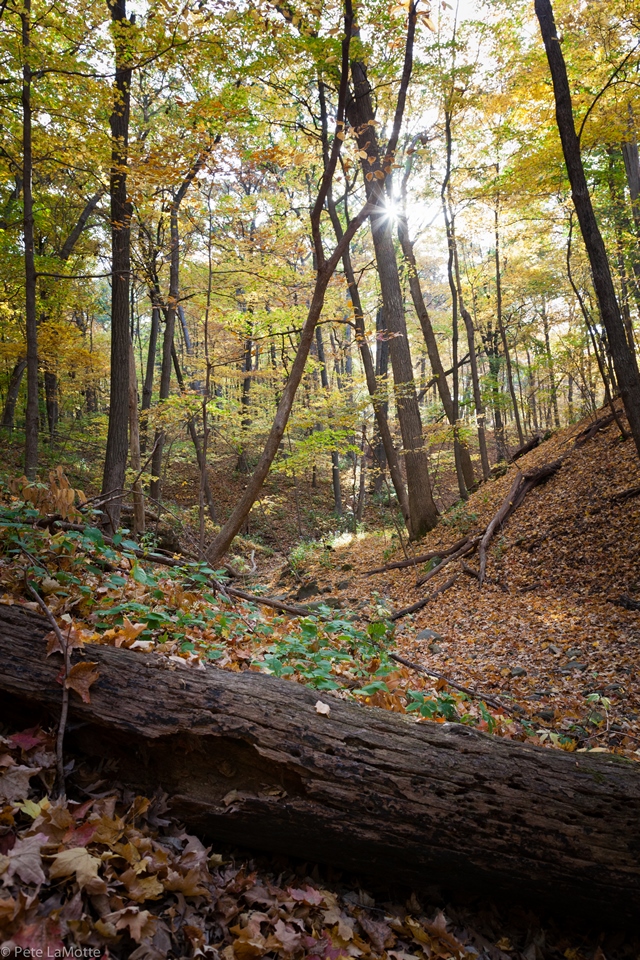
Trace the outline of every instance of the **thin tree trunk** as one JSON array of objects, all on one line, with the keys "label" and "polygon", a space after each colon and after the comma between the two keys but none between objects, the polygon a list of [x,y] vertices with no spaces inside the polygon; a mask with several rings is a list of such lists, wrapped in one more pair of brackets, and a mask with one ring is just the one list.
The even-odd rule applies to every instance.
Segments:
[{"label": "thin tree trunk", "polygon": [[[403,212],[398,218],[398,236],[403,256],[408,267],[407,271],[408,283],[415,311],[418,317],[427,349],[432,372],[443,407],[449,423],[455,427],[456,419],[454,404],[435,336],[420,284],[413,246],[409,236],[406,217]],[[462,471],[463,487],[471,488],[475,481],[470,455],[468,449],[460,445],[458,460]],[[454,378],[457,376],[454,363]],[[460,491],[463,497],[462,487]]]},{"label": "thin tree trunk", "polygon": [[58,383],[58,378],[55,371],[45,370],[44,375],[45,398],[49,439],[52,444],[54,442],[59,416]]},{"label": "thin tree trunk", "polygon": [[[507,384],[512,402],[518,436],[519,446],[525,443],[513,381],[511,361],[504,324],[502,293],[502,281],[500,247],[499,197],[496,197],[496,203],[494,213],[495,243],[496,304],[496,320],[502,343],[505,360]],[[498,164],[495,171],[499,172]]]},{"label": "thin tree trunk", "polygon": [[[339,450],[331,450],[332,476],[332,483],[334,499],[334,511],[337,516],[341,517],[343,513],[341,484]],[[321,385],[325,391],[329,392],[329,383],[322,331],[321,327],[317,326],[315,332],[316,336],[317,354],[320,365],[320,371]]]},{"label": "thin tree trunk", "polygon": [[245,374],[242,385],[241,404],[242,448],[237,460],[236,469],[239,473],[249,473],[249,467],[246,448],[247,442],[246,434],[251,423],[249,415],[249,408],[250,394],[252,379],[251,375],[252,369],[253,342],[251,336],[251,325],[247,324],[247,336],[245,340],[244,347],[243,370]]},{"label": "thin tree trunk", "polygon": [[36,280],[34,238],[33,196],[32,191],[33,171],[31,87],[32,73],[29,61],[31,42],[31,0],[24,0],[24,7],[21,15],[23,56],[22,109],[23,161],[23,227],[25,282],[25,296],[27,395],[25,441],[25,472],[28,480],[35,480],[38,466],[38,443],[39,421],[38,396],[38,354],[36,300]]},{"label": "thin tree trunk", "polygon": [[[387,389],[389,359],[389,346],[384,323],[384,313],[381,307],[376,312],[376,338],[375,367],[376,389],[384,380],[385,390]],[[374,446],[375,457],[378,465],[378,469],[374,482],[374,493],[381,494],[385,481],[385,473],[387,466],[387,459],[384,443],[379,428],[377,427],[377,434]],[[388,422],[388,402],[386,399],[382,404],[382,411]],[[423,369],[427,359],[423,358]]]},{"label": "thin tree trunk", "polygon": [[146,451],[148,428],[148,412],[151,406],[157,347],[160,319],[160,308],[156,300],[157,292],[151,291],[152,303],[151,324],[144,384],[142,393],[141,412],[142,429],[141,436],[141,448],[142,452]]},{"label": "thin tree trunk", "polygon": [[21,358],[16,363],[12,372],[10,379],[2,417],[2,427],[12,430],[14,426],[15,410],[24,373],[27,366],[27,359]]},{"label": "thin tree trunk", "polygon": [[454,230],[453,237],[453,244],[455,275],[461,316],[465,325],[470,359],[472,385],[477,426],[477,432],[483,477],[486,481],[490,474],[490,469],[486,439],[486,414],[482,398],[475,341],[475,332],[473,320],[464,303],[460,274],[456,236]]},{"label": "thin tree trunk", "polygon": [[[178,224],[178,209],[174,200],[171,205],[170,214],[170,270],[169,289],[165,314],[165,318],[159,398],[160,404],[169,398],[174,345],[175,323],[179,293],[179,272],[180,258]],[[156,429],[152,461],[152,480],[150,486],[150,496],[158,503],[161,498],[161,475],[165,430],[161,427]]]},{"label": "thin tree trunk", "polygon": [[[179,301],[179,287],[180,253],[178,215],[181,204],[191,184],[203,166],[211,147],[210,146],[200,154],[187,174],[172,200],[169,212],[170,218],[170,267],[169,290],[166,309],[159,397],[160,402],[169,398],[175,333],[175,324]],[[155,436],[152,463],[152,474],[155,479],[151,481],[150,492],[153,499],[160,502],[161,494],[161,479],[162,461],[165,433],[164,429],[158,429]]]},{"label": "thin tree trunk", "polygon": [[550,0],[535,0],[535,5],[552,77],[555,97],[557,123],[572,191],[572,195],[583,238],[591,266],[594,286],[603,322],[606,329],[619,388],[636,448],[640,456],[640,376],[629,347],[618,305],[604,242],[595,217],[582,162],[578,137],[575,130],[570,89],[562,49],[558,38]]},{"label": "thin tree trunk", "polygon": [[133,527],[135,535],[142,535],[145,531],[145,512],[144,501],[140,476],[141,468],[140,441],[138,401],[137,376],[135,358],[132,341],[130,341],[129,388],[129,418],[130,458],[131,468],[135,473],[133,484]]},{"label": "thin tree trunk", "polygon": [[[214,499],[210,488],[207,471],[207,464],[203,449],[200,444],[194,417],[190,417],[187,424],[187,428],[193,444],[201,477],[201,482],[203,486],[204,496],[208,507],[211,520],[215,523],[217,518]],[[174,343],[172,351],[172,361],[178,383],[181,393],[186,393],[186,386],[176,349]]]},{"label": "thin tree trunk", "polygon": [[[112,111],[110,117],[111,143],[112,147],[110,181],[112,260],[110,396],[108,433],[102,487],[103,496],[123,493],[128,451],[129,386],[129,352],[130,226],[132,206],[127,194],[128,139],[130,107],[132,21],[128,20],[126,14],[126,0],[108,0],[107,4],[112,20],[112,33],[115,52],[115,79]],[[107,526],[113,534],[119,523],[122,500],[117,497],[110,502]]]}]

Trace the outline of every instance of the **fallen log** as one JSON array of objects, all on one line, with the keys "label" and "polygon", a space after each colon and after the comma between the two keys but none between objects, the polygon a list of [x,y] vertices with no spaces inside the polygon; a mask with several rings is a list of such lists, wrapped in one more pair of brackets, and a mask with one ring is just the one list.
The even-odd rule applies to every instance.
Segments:
[{"label": "fallen log", "polygon": [[535,469],[522,473],[518,472],[506,497],[485,530],[478,548],[480,565],[478,581],[481,586],[485,580],[487,557],[487,548],[497,528],[505,523],[508,518],[520,505],[524,500],[527,494],[536,486],[546,481],[558,471],[565,457],[561,457],[556,460]]},{"label": "fallen log", "polygon": [[607,428],[616,418],[615,411],[597,419],[574,437],[574,446],[579,447],[583,445],[600,431]]},{"label": "fallen log", "polygon": [[[493,738],[460,724],[415,723],[400,715],[347,702],[322,692],[331,714],[317,713],[317,691],[250,671],[169,669],[159,656],[93,644],[84,650],[85,658],[98,664],[99,676],[91,688],[89,704],[71,694],[66,750],[86,759],[77,765],[76,777],[89,764],[88,776],[116,779],[139,791],[165,790],[172,813],[211,840],[333,863],[367,878],[422,889],[430,885],[498,896],[515,893],[521,902],[555,903],[565,915],[582,910],[620,925],[636,923],[640,899],[640,770],[634,763],[612,755],[574,754]],[[38,708],[58,716],[61,699],[59,654],[46,658],[44,636],[51,630],[47,619],[16,605],[0,607],[0,713],[5,721],[25,707],[36,720]],[[73,650],[74,663],[84,655]]]}]

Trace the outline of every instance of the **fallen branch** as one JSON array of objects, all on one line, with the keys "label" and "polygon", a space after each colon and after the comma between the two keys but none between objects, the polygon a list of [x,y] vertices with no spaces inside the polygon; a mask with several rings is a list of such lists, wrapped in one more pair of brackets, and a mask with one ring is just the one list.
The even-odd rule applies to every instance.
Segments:
[{"label": "fallen branch", "polygon": [[455,583],[458,578],[459,574],[456,574],[448,580],[440,587],[427,597],[407,607],[403,608],[392,615],[389,619],[394,622],[404,617],[421,609],[429,603],[439,595],[443,593],[451,587]]},{"label": "fallen branch", "polygon": [[451,687],[476,699],[481,699],[486,703],[491,705],[506,712],[513,712],[501,702],[493,697],[459,684],[443,674],[431,669],[411,661],[397,654],[389,653],[389,657],[395,661],[411,669],[424,675],[444,681]]},{"label": "fallen branch", "polygon": [[266,597],[255,595],[236,588],[225,585],[224,590],[230,596],[260,605],[271,608],[297,616],[308,617],[312,611],[307,608]]},{"label": "fallen branch", "polygon": [[438,564],[434,567],[423,577],[416,582],[415,587],[418,588],[428,581],[442,570],[447,564],[472,552],[476,549],[480,538],[478,537],[468,541],[457,550],[446,557]]},{"label": "fallen branch", "polygon": [[530,471],[524,473],[518,472],[506,497],[486,529],[479,546],[480,573],[479,578],[480,586],[484,581],[486,572],[487,554],[487,548],[497,528],[505,523],[508,518],[518,507],[533,488],[553,476],[560,468],[564,458],[563,457]]},{"label": "fallen branch", "polygon": [[25,569],[24,580],[26,589],[34,598],[48,619],[55,634],[64,658],[61,708],[56,741],[56,753],[57,787],[58,796],[62,798],[66,797],[66,789],[64,769],[64,739],[68,715],[69,699],[69,689],[67,685],[70,669],[70,655],[71,651],[68,639],[64,637],[62,632],[50,609],[31,584],[28,579],[27,571]]},{"label": "fallen branch", "polygon": [[640,495],[640,485],[634,487],[628,488],[612,495],[609,499],[615,502],[625,502],[628,500]]},{"label": "fallen branch", "polygon": [[468,536],[465,536],[450,547],[437,550],[411,558],[386,564],[386,565],[365,571],[364,575],[368,576],[384,572],[395,569],[401,569],[419,565],[435,558],[444,558],[457,551],[469,540]]}]

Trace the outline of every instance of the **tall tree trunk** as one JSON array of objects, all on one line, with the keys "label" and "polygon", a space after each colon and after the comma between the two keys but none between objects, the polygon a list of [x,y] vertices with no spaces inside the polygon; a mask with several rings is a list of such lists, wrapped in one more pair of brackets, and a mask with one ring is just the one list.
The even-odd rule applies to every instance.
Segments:
[{"label": "tall tree trunk", "polygon": [[[376,313],[376,338],[375,367],[376,389],[384,382],[385,390],[387,389],[389,358],[389,345],[386,333],[383,308],[379,307]],[[374,447],[374,452],[378,467],[374,482],[374,493],[381,494],[385,480],[385,473],[387,466],[387,459],[384,443],[379,429],[377,426]],[[388,420],[388,402],[386,399],[381,405],[384,416]],[[427,361],[423,357],[423,368]]]},{"label": "tall tree trunk", "polygon": [[151,291],[152,309],[146,368],[142,395],[141,410],[141,451],[146,452],[148,429],[148,412],[151,406],[159,329],[160,319],[160,307],[157,301],[158,291],[155,289]]},{"label": "tall tree trunk", "polygon": [[[334,450],[331,452],[332,474],[332,484],[334,499],[334,511],[339,518],[343,514],[339,450]],[[329,383],[322,331],[321,327],[317,326],[315,330],[318,360],[320,364],[320,370],[321,384],[324,390],[329,392]]]},{"label": "tall tree trunk", "polygon": [[15,410],[24,373],[28,362],[25,358],[21,358],[16,363],[11,374],[4,407],[1,426],[12,431],[14,426]]},{"label": "tall tree trunk", "polygon": [[[607,150],[608,156],[608,166],[607,177],[615,240],[618,274],[621,292],[621,300],[620,304],[629,346],[637,367],[636,348],[630,306],[629,281],[625,259],[625,252],[624,231],[630,232],[630,223],[625,210],[624,198],[616,180],[617,155],[610,146]],[[631,260],[632,266],[637,265],[636,280],[640,280],[640,260],[634,250]],[[637,281],[634,285],[636,296],[636,304],[640,310],[640,292]]]},{"label": "tall tree trunk", "polygon": [[21,15],[23,58],[22,104],[23,168],[23,224],[25,287],[25,296],[27,395],[25,442],[25,472],[28,479],[35,480],[38,464],[38,443],[39,421],[38,396],[38,359],[34,233],[33,196],[32,190],[33,172],[31,88],[32,73],[29,61],[31,42],[31,0],[24,0],[24,7]]},{"label": "tall tree trunk", "polygon": [[[209,512],[211,520],[215,523],[217,519],[215,504],[208,477],[205,447],[201,446],[196,427],[195,417],[190,417],[187,424],[188,431],[193,444],[200,473],[202,490]],[[174,343],[172,351],[172,361],[181,393],[186,393],[186,385]],[[208,431],[205,417],[203,424],[205,439]]]},{"label": "tall tree trunk", "polygon": [[[179,276],[180,256],[178,222],[178,209],[174,199],[170,209],[170,268],[169,289],[165,314],[165,318],[159,398],[160,404],[169,398],[174,344],[175,324],[179,292]],[[161,498],[161,475],[165,430],[161,427],[157,427],[155,436],[152,463],[152,480],[150,486],[150,496],[158,503]]]},{"label": "tall tree trunk", "polygon": [[110,182],[112,264],[111,325],[110,390],[109,422],[102,488],[103,496],[115,495],[109,506],[107,526],[114,532],[119,523],[128,451],[129,383],[129,352],[130,226],[132,206],[127,194],[128,141],[130,106],[132,22],[126,17],[126,0],[107,0],[112,22],[112,35],[115,51],[115,78],[110,126],[112,148]]},{"label": "tall tree trunk", "polygon": [[[370,349],[367,343],[363,311],[351,258],[350,246],[347,244],[342,255],[342,262],[350,300],[352,304],[356,339],[362,362],[377,425],[393,484],[407,530],[411,532],[408,496],[388,422],[388,403],[385,390],[384,400],[379,399],[378,383]],[[325,170],[329,163],[328,126],[324,84],[320,82],[319,86],[323,139],[323,149]],[[327,197],[327,207],[338,244],[343,243],[344,233],[333,197],[331,186],[329,186]],[[349,223],[347,200],[345,196],[345,220]],[[388,360],[388,338],[384,343]]]},{"label": "tall tree trunk", "polygon": [[[397,230],[401,248],[407,267],[407,279],[415,311],[420,323],[428,354],[433,376],[436,382],[437,389],[448,421],[455,427],[456,421],[456,414],[444,367],[442,363],[434,331],[421,288],[413,246],[409,234],[406,216],[403,212],[398,218]],[[462,472],[463,484],[460,492],[463,497],[463,487],[471,488],[475,481],[471,460],[468,448],[459,445],[458,463]],[[454,369],[454,377],[458,375]]]},{"label": "tall tree trunk", "polygon": [[58,380],[57,374],[53,371],[49,370],[45,370],[44,375],[45,399],[49,437],[51,444],[54,441],[59,417]]},{"label": "tall tree trunk", "polygon": [[242,385],[241,406],[242,448],[238,457],[236,468],[237,472],[246,473],[250,472],[246,449],[247,441],[247,432],[251,422],[249,414],[249,406],[252,379],[251,375],[252,369],[253,345],[251,325],[250,322],[247,326],[247,334],[244,345],[244,354],[242,368],[245,374]]},{"label": "tall tree trunk", "polygon": [[550,398],[554,416],[554,422],[557,430],[560,426],[559,411],[557,397],[557,389],[553,359],[550,342],[550,329],[546,310],[546,306],[543,301],[542,314],[543,328],[545,344],[545,353],[550,385]]},{"label": "tall tree trunk", "polygon": [[145,512],[144,501],[140,476],[141,468],[140,441],[137,378],[133,341],[130,341],[129,362],[129,420],[130,454],[131,469],[136,473],[132,486],[133,494],[133,528],[136,535],[144,534],[145,530]]},{"label": "tall tree trunk", "polygon": [[450,110],[445,109],[446,169],[441,188],[441,201],[447,237],[447,273],[451,298],[452,330],[452,357],[453,379],[452,415],[450,419],[454,432],[454,449],[456,472],[459,490],[462,499],[466,499],[468,490],[475,482],[469,451],[460,442],[458,427],[459,409],[458,332],[458,291],[454,274],[455,244],[455,222],[450,185],[452,150],[452,130],[451,126],[452,116]]},{"label": "tall tree trunk", "polygon": [[[500,241],[499,199],[497,195],[494,213],[495,255],[496,297],[496,320],[502,344],[505,360],[507,384],[512,403],[518,436],[519,447],[523,445],[524,440],[517,400],[514,387],[510,354],[505,331],[502,295],[502,275]],[[496,164],[496,172],[499,173],[499,168]]]},{"label": "tall tree trunk", "polygon": [[454,230],[453,235],[453,245],[455,276],[461,315],[465,325],[470,361],[472,386],[476,416],[478,440],[483,478],[487,480],[490,474],[490,469],[486,439],[486,415],[481,390],[477,355],[475,343],[475,330],[472,316],[466,308],[463,297],[458,254],[457,238]]},{"label": "tall tree trunk", "polygon": [[[385,321],[390,334],[390,355],[394,378],[397,412],[403,444],[406,470],[410,523],[410,536],[416,540],[437,524],[438,513],[431,490],[428,455],[425,449],[420,411],[416,391],[396,254],[391,233],[391,222],[386,212],[384,188],[384,178],[390,174],[395,145],[388,145],[386,154],[382,159],[374,125],[375,117],[366,68],[362,62],[354,61],[351,65],[353,92],[348,105],[349,122],[355,131],[359,149],[365,151],[368,159],[363,161],[367,197],[373,209],[371,216],[371,231],[385,314]],[[415,12],[412,4],[409,17],[409,28],[415,25]],[[405,95],[408,82],[406,59],[403,79]]]},{"label": "tall tree trunk", "polygon": [[[213,146],[213,142],[200,154],[188,172],[172,199],[169,212],[170,220],[170,269],[169,288],[165,318],[159,399],[161,403],[169,398],[175,334],[175,325],[179,302],[180,251],[178,217],[180,206],[191,184],[204,165],[207,156]],[[150,495],[154,500],[159,501],[161,497],[161,481],[162,461],[165,431],[161,428],[156,430],[152,463],[152,474],[155,479],[151,480]]]},{"label": "tall tree trunk", "polygon": [[[411,533],[410,504],[402,474],[396,449],[394,445],[388,421],[388,403],[386,399],[380,400],[377,380],[371,352],[366,339],[366,332],[364,324],[364,315],[348,244],[342,256],[343,267],[353,310],[356,338],[374,411],[377,425],[384,448],[392,482],[408,532]],[[344,235],[331,193],[329,191],[328,208],[337,240],[341,242]]]},{"label": "tall tree trunk", "polygon": [[582,162],[579,143],[574,124],[571,96],[566,67],[556,29],[550,0],[535,0],[535,7],[547,55],[554,88],[557,123],[572,191],[572,195],[583,238],[591,266],[594,287],[610,346],[618,384],[637,451],[640,456],[640,376],[629,347],[616,296],[604,242],[595,217]]}]

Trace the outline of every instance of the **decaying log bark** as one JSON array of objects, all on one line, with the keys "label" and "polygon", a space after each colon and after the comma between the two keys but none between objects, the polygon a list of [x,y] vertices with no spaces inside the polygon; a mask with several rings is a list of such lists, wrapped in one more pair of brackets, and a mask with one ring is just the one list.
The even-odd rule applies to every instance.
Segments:
[{"label": "decaying log bark", "polygon": [[615,419],[615,412],[606,415],[596,420],[574,437],[574,446],[579,447],[583,445],[597,433],[602,430],[607,428]]},{"label": "decaying log bark", "polygon": [[514,462],[535,448],[541,443],[542,439],[541,435],[538,434],[533,437],[521,445],[516,450],[511,456],[510,461]]},{"label": "decaying log bark", "polygon": [[[635,922],[640,902],[640,769],[631,762],[609,755],[571,754],[489,737],[460,724],[414,723],[394,713],[363,707],[322,693],[331,708],[329,717],[316,712],[317,691],[256,673],[164,668],[160,657],[94,644],[83,651],[86,659],[99,664],[99,679],[92,687],[89,705],[72,693],[69,707],[68,750],[110,762],[103,773],[141,791],[166,790],[172,812],[215,842],[225,842],[337,864],[366,878],[421,888],[435,884],[497,896],[516,891],[522,901],[555,901],[566,915],[581,908],[602,918],[607,910],[617,925]],[[60,707],[59,656],[45,657],[44,635],[51,629],[44,618],[20,606],[0,606],[0,712],[5,720],[26,705],[35,720],[38,706],[56,715]]]}]

